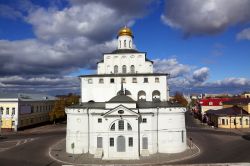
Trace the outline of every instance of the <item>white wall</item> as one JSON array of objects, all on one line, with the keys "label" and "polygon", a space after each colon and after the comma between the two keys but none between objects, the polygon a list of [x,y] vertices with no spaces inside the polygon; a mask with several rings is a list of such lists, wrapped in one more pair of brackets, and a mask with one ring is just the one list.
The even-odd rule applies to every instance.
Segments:
[{"label": "white wall", "polygon": [[133,65],[135,66],[135,73],[153,73],[153,66],[152,62],[146,61],[145,62],[146,54],[144,53],[126,53],[122,54],[104,54],[103,59],[104,57],[104,62],[102,62],[98,63],[97,72],[97,74],[110,74],[114,73],[114,66],[117,65],[118,65],[118,73],[122,73],[122,66],[125,65],[126,65],[127,71],[127,73],[131,73],[130,70],[130,66]]},{"label": "white wall", "polygon": [[[103,137],[103,159],[138,159],[138,142],[139,144],[138,135],[138,131],[140,130],[140,149],[142,149],[142,137],[148,137],[148,150],[151,155],[157,152],[157,111],[156,107],[151,109],[140,109],[140,111],[142,118],[147,118],[147,123],[140,123],[140,129],[138,127],[138,119],[136,116],[130,117],[124,117],[122,118],[125,122],[129,122],[132,128],[132,131],[126,131],[126,123],[124,131],[109,131],[113,122],[117,123],[121,118],[120,116],[112,117],[106,117],[100,116],[110,110],[93,109],[89,110],[90,114],[89,126],[90,132],[89,147],[89,151],[91,154],[95,154],[97,147],[97,137]],[[163,153],[176,153],[184,151],[186,148],[186,139],[185,118],[184,116],[185,108],[159,108],[158,125],[158,145],[158,152]],[[76,154],[86,153],[88,150],[88,118],[86,109],[66,109],[67,117],[68,117],[67,122],[66,151],[69,153],[73,153],[71,145],[74,141],[75,146],[74,153]],[[126,153],[122,152],[118,153],[116,147],[116,141],[118,136],[122,135],[125,136],[126,142]],[[133,137],[133,147],[128,147],[128,137]],[[110,136],[114,138],[114,147],[109,147],[109,140]],[[102,119],[102,123],[98,123],[98,118]],[[132,110],[138,113],[137,109]],[[183,132],[183,141],[182,138],[182,130]],[[117,130],[117,124],[116,127]]]},{"label": "white wall", "polygon": [[[163,101],[167,101],[169,98],[169,96],[167,88],[167,79],[165,75],[163,76],[137,76],[137,83],[132,83],[132,76],[120,77],[82,77],[81,79],[81,83],[82,89],[81,93],[82,99],[81,97],[82,102],[87,102],[91,100],[93,100],[96,102],[104,102],[109,100],[113,97],[117,95],[117,93],[121,88],[121,78],[125,78],[127,82],[122,85],[125,89],[130,91],[132,95],[130,97],[135,100],[137,101],[138,93],[138,92],[142,90],[145,91],[146,95],[146,100],[148,101],[152,101],[152,93],[154,90],[158,90],[161,94],[160,98],[162,102]],[[100,78],[104,79],[104,83],[100,85],[99,80]],[[115,79],[115,83],[110,83],[110,78],[114,78]],[[149,83],[144,83],[144,78],[148,78]],[[159,83],[155,83],[155,78],[159,78]],[[89,84],[87,80],[92,79],[92,84]]]}]

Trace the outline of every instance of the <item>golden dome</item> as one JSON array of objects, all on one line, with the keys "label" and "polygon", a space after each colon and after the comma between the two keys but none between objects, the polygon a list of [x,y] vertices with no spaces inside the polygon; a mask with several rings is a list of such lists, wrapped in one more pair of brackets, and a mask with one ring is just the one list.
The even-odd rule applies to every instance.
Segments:
[{"label": "golden dome", "polygon": [[118,36],[123,36],[124,35],[133,37],[133,33],[132,33],[131,29],[125,26],[126,27],[121,28],[118,33]]}]

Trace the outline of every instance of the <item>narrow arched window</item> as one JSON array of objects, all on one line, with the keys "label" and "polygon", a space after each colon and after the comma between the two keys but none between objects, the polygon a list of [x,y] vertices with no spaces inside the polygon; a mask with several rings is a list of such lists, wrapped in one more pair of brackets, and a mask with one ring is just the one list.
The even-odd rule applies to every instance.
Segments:
[{"label": "narrow arched window", "polygon": [[133,65],[130,66],[130,71],[131,73],[135,73],[135,66]]},{"label": "narrow arched window", "polygon": [[121,49],[121,39],[119,42],[120,46]]},{"label": "narrow arched window", "polygon": [[124,46],[126,49],[126,40],[124,40]]},{"label": "narrow arched window", "polygon": [[126,70],[126,66],[124,64],[122,67],[122,72],[124,75],[127,71]]},{"label": "narrow arched window", "polygon": [[132,43],[130,39],[129,44],[129,48],[132,48],[131,42]]},{"label": "narrow arched window", "polygon": [[118,129],[120,130],[124,130],[124,121],[123,120],[119,120],[118,123]]},{"label": "narrow arched window", "polygon": [[118,73],[118,66],[116,64],[114,67],[114,72],[115,74]]},{"label": "narrow arched window", "polygon": [[115,123],[113,123],[110,129],[110,130],[114,131],[115,129]]}]

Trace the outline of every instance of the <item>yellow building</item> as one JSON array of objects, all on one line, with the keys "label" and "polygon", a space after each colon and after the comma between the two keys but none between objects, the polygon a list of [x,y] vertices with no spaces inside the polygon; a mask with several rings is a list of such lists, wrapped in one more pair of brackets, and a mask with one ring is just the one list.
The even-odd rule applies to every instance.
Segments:
[{"label": "yellow building", "polygon": [[16,94],[0,94],[0,101],[1,121],[2,119],[1,128],[2,130],[17,131],[18,128],[20,128],[48,121],[49,119],[49,113],[53,108],[56,98],[51,96],[40,94],[31,94],[20,93]]},{"label": "yellow building", "polygon": [[249,114],[250,112],[250,98],[235,98],[237,99],[233,99],[228,101],[223,102],[223,108],[227,108],[235,106],[238,106],[242,108],[248,112]]},{"label": "yellow building", "polygon": [[248,112],[240,107],[236,106],[232,106],[234,107],[221,108],[223,109],[215,110],[208,110],[206,113],[207,118],[208,116],[208,123],[209,123],[214,126],[220,128],[250,128],[250,121],[249,116],[250,116]]},{"label": "yellow building", "polygon": [[250,98],[250,92],[245,92],[241,94],[241,97],[244,98]]}]

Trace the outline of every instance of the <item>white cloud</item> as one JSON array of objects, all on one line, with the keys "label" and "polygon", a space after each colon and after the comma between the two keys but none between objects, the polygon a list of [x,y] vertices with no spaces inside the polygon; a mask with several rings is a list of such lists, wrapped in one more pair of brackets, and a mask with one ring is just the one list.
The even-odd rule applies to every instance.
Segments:
[{"label": "white cloud", "polygon": [[205,82],[208,78],[209,74],[209,69],[207,67],[203,67],[199,69],[198,69],[193,72],[192,78],[194,83],[201,83]]},{"label": "white cloud", "polygon": [[[42,81],[46,85],[56,81],[55,76],[61,80],[57,82],[59,87],[65,85],[62,76],[82,68],[87,69],[92,69],[96,67],[96,62],[102,58],[102,53],[111,51],[116,49],[116,43],[114,39],[119,28],[125,25],[132,25],[135,20],[144,16],[147,12],[147,7],[151,0],[144,1],[140,0],[129,3],[121,1],[104,1],[100,0],[86,1],[73,1],[65,7],[59,8],[53,5],[46,8],[38,6],[24,0],[19,5],[10,7],[6,6],[0,6],[1,9],[13,11],[11,16],[4,15],[4,17],[23,18],[21,19],[32,25],[36,38],[16,41],[0,40],[0,76],[6,80],[0,80],[1,87],[7,87],[11,86],[17,89],[21,86],[28,89],[36,87],[42,87]],[[12,81],[7,82],[7,79],[12,79]],[[37,81],[39,84],[32,84]],[[56,89],[56,86],[51,88]]]},{"label": "white cloud", "polygon": [[167,0],[165,6],[165,11],[161,17],[164,23],[171,27],[182,29],[186,35],[195,35],[214,34],[218,33],[224,30],[230,26],[240,23],[246,23],[250,22],[250,0],[239,0],[241,1],[233,0],[184,0],[186,1],[180,0]]},{"label": "white cloud", "polygon": [[250,28],[245,28],[247,29],[243,29],[242,31],[237,34],[236,38],[239,40],[250,40]]},{"label": "white cloud", "polygon": [[169,73],[171,78],[175,77],[182,76],[188,73],[191,69],[191,67],[187,65],[182,64],[177,61],[177,59],[173,58],[169,59],[157,59],[153,60],[154,62],[154,68],[155,72],[165,73]]}]

